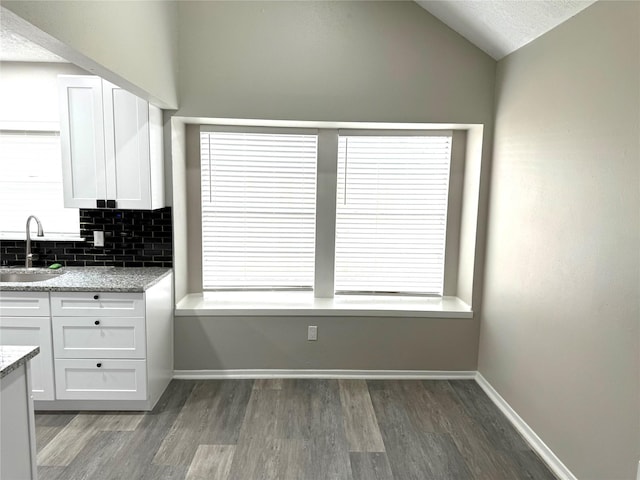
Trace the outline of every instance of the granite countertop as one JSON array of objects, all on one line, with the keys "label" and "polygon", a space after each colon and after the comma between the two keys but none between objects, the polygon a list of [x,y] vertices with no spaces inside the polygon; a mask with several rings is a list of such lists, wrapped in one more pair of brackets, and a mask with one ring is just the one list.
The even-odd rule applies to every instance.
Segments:
[{"label": "granite countertop", "polygon": [[63,267],[56,270],[37,268],[30,269],[22,268],[0,268],[0,275],[5,274],[24,273],[28,274],[49,273],[53,274],[52,278],[40,281],[30,282],[0,282],[0,291],[91,291],[114,292],[143,292],[155,284],[171,272],[171,268],[152,267]]},{"label": "granite countertop", "polygon": [[11,372],[17,369],[27,361],[36,356],[40,352],[40,348],[37,346],[0,346],[0,378],[4,377]]}]

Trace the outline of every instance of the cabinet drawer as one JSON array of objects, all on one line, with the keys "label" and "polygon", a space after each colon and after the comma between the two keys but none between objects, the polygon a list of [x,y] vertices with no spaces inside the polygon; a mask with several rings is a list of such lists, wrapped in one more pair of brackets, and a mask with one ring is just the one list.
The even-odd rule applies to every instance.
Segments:
[{"label": "cabinet drawer", "polygon": [[51,293],[51,309],[53,316],[108,316],[143,317],[145,313],[144,301],[142,293],[119,293],[109,292],[105,293],[97,292],[66,292],[64,293]]},{"label": "cabinet drawer", "polygon": [[74,400],[146,400],[146,364],[144,360],[55,359],[55,368],[56,398]]},{"label": "cabinet drawer", "polygon": [[53,317],[53,341],[55,358],[145,358],[146,351],[145,338],[145,321],[143,317]]},{"label": "cabinet drawer", "polygon": [[0,316],[27,316],[31,317],[38,316],[49,316],[50,312],[49,299],[49,292],[6,292],[4,291],[0,293]]}]

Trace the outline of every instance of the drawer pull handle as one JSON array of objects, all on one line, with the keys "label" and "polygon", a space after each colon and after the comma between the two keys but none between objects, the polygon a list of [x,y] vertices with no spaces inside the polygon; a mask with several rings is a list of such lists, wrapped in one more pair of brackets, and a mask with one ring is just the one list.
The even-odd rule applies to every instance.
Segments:
[{"label": "drawer pull handle", "polygon": [[99,320],[95,320],[95,325],[99,325],[100,323],[100,321]]},{"label": "drawer pull handle", "polygon": [[101,368],[102,364],[103,363],[98,363],[95,365],[99,368]]},{"label": "drawer pull handle", "polygon": [[99,299],[99,295],[95,295],[92,297],[96,300],[98,300]]}]

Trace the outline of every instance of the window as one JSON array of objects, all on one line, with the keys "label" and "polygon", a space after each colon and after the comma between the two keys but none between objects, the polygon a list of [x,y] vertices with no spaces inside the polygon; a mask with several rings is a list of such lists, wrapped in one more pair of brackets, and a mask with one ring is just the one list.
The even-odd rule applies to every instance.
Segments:
[{"label": "window", "polygon": [[[306,132],[273,133],[229,127],[201,132],[203,290],[314,290],[314,268],[330,269],[330,292],[345,293],[430,295],[443,295],[445,250],[451,143],[451,132],[379,132],[322,130],[322,135]],[[316,235],[316,217],[330,220],[336,226],[336,235]],[[329,151],[333,160],[331,168],[318,159],[318,150]],[[330,203],[315,199],[320,192],[337,191]],[[319,161],[322,165],[323,175],[317,175]]]},{"label": "window", "polygon": [[17,234],[20,238],[24,238],[26,221],[29,215],[36,215],[42,223],[45,235],[58,234],[79,236],[79,220],[78,209],[64,209],[62,182],[61,150],[58,132],[12,131],[0,131],[0,138],[0,208],[0,231],[4,234]]},{"label": "window", "polygon": [[312,290],[314,277],[316,163],[317,151],[317,135],[222,132],[202,132],[201,137],[202,223],[203,288],[208,290],[231,289],[285,289]]},{"label": "window", "polygon": [[337,293],[433,294],[442,295],[444,271],[444,261],[451,136],[340,136],[338,151],[335,266],[335,289]]}]

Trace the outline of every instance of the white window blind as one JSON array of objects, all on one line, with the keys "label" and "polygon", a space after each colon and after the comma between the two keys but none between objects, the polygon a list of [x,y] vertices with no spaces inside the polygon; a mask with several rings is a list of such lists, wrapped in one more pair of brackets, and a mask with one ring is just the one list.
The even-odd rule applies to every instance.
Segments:
[{"label": "white window blind", "polygon": [[60,140],[58,132],[37,132],[29,131],[23,132],[1,131],[0,139],[0,233],[16,233],[24,237],[26,222],[29,215],[36,215],[42,223],[45,234],[66,234],[79,235],[79,218],[78,209],[64,209],[63,196]]},{"label": "white window blind", "polygon": [[336,227],[335,275],[335,293],[392,293],[442,295],[451,141],[450,135],[433,136],[341,136],[339,140]]},{"label": "white window blind", "polygon": [[201,132],[202,222],[203,290],[243,289],[312,289],[314,277],[317,135],[225,132]]}]

